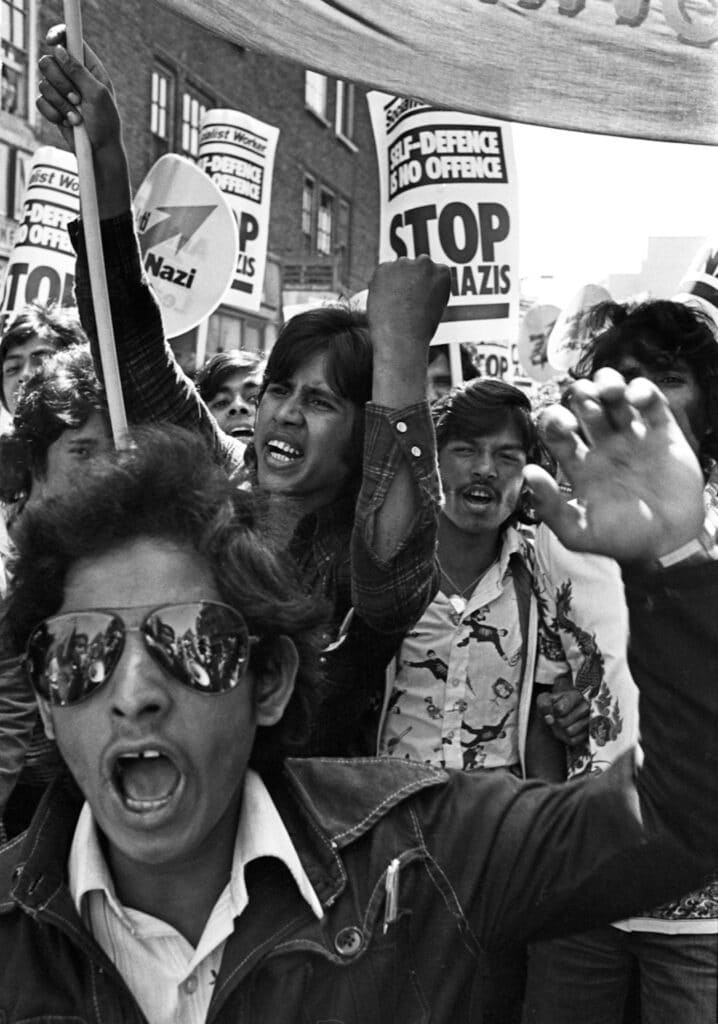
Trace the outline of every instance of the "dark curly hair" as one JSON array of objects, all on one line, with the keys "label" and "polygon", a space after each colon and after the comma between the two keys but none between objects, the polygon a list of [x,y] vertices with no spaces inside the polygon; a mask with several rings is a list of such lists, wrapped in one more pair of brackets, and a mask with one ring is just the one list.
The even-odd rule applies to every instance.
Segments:
[{"label": "dark curly hair", "polygon": [[[518,429],[523,447],[529,462],[545,463],[536,425],[533,420],[530,399],[523,391],[499,379],[480,378],[456,387],[432,404],[431,412],[436,434],[438,453],[450,441],[458,439],[469,439],[513,425]],[[536,519],[528,499],[528,492],[524,489],[516,514],[507,521],[507,526],[514,518],[527,523],[535,523]]]},{"label": "dark curly hair", "polygon": [[94,410],[107,415],[104,389],[97,378],[89,348],[84,345],[73,345],[48,357],[34,374],[22,385],[14,415],[12,433],[0,439],[0,501],[14,502],[29,494],[33,478],[45,473],[49,446],[67,429],[83,427]]},{"label": "dark curly hair", "polygon": [[288,753],[305,747],[321,695],[317,655],[318,631],[325,621],[324,608],[304,591],[292,558],[274,547],[261,527],[261,512],[250,492],[238,490],[211,458],[202,438],[181,428],[163,425],[135,429],[130,448],[95,460],[81,492],[28,509],[19,522],[12,570],[13,582],[6,604],[4,620],[17,650],[23,650],[36,623],[56,613],[61,605],[68,571],[80,559],[92,558],[141,535],[188,545],[207,560],[223,601],[241,611],[251,632],[260,638],[251,653],[249,667],[258,677],[272,665],[276,656],[274,639],[279,633],[288,636],[297,648],[300,664],[294,693],[280,723],[258,729],[251,762],[257,766],[274,766]]},{"label": "dark curly hair", "polygon": [[195,379],[196,386],[202,399],[207,403],[212,401],[228,378],[239,372],[249,373],[256,370],[262,362],[262,357],[257,353],[246,350],[234,350],[219,352],[211,356],[197,373]]},{"label": "dark curly hair", "polygon": [[651,370],[667,370],[678,360],[683,360],[693,370],[706,402],[706,411],[711,430],[701,441],[701,452],[718,459],[718,342],[714,322],[701,310],[673,300],[653,300],[639,304],[602,303],[592,309],[586,323],[586,329],[591,339],[572,373],[573,377],[591,377],[598,369],[606,367],[617,368],[622,358],[629,355]]},{"label": "dark curly hair", "polygon": [[0,342],[0,400],[7,409],[4,395],[3,378],[3,368],[5,360],[12,349],[34,339],[44,342],[54,349],[59,351],[73,345],[89,343],[87,337],[79,321],[76,311],[50,303],[46,304],[35,302],[23,308],[15,315],[2,335]]}]

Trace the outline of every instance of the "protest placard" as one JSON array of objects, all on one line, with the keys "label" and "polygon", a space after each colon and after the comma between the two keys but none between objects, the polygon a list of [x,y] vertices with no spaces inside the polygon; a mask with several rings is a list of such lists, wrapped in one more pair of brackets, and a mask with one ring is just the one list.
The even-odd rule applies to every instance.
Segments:
[{"label": "protest placard", "polygon": [[134,203],[137,227],[144,267],[161,305],[165,332],[168,337],[174,337],[193,328],[218,306],[233,276],[238,248],[236,223],[225,198],[218,188],[193,162],[170,153],[160,158],[150,171],[137,192]]},{"label": "protest placard", "polygon": [[679,287],[679,292],[673,297],[677,301],[681,301],[700,309],[710,317],[718,326],[718,243],[708,240],[698,251],[684,275]]},{"label": "protest placard", "polygon": [[450,267],[451,297],[433,343],[466,342],[477,344],[476,360],[483,375],[507,377],[509,370],[508,345],[518,326],[519,288],[516,178],[510,127],[485,117],[434,109],[416,101],[374,92],[368,96],[379,166],[381,214],[380,233],[380,260],[425,254]]},{"label": "protest placard", "polygon": [[198,164],[225,195],[237,221],[239,249],[235,272],[230,286],[223,300],[226,305],[239,309],[257,312],[261,305],[267,254],[273,168],[279,129],[238,111],[229,109],[217,109],[206,111],[201,120]]},{"label": "protest placard", "polygon": [[518,349],[518,357],[521,369],[534,380],[543,383],[556,376],[557,372],[548,360],[547,347],[548,340],[560,313],[559,307],[551,304],[537,304],[528,309],[522,320],[519,332]]},{"label": "protest placard", "polygon": [[548,338],[547,353],[549,361],[556,370],[567,372],[575,367],[582,355],[589,339],[586,327],[586,314],[598,304],[611,301],[611,295],[603,286],[592,284],[587,284],[579,289],[564,306]]},{"label": "protest placard", "polygon": [[39,148],[33,156],[20,214],[20,222],[15,234],[14,247],[8,264],[0,306],[0,326],[10,320],[14,314],[31,301],[52,302],[66,306],[73,305],[75,254],[67,230],[67,224],[79,215],[79,186],[76,160],[73,154],[48,146]]}]

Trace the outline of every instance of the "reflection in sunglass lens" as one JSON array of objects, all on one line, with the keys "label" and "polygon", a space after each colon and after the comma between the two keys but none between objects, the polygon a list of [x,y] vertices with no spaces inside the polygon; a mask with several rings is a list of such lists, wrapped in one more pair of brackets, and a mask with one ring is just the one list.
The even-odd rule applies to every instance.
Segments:
[{"label": "reflection in sunglass lens", "polygon": [[80,612],[61,616],[43,622],[33,634],[28,645],[28,660],[31,679],[39,693],[59,707],[82,701],[109,677],[121,656],[124,642],[124,630],[121,620],[116,616],[101,612]]},{"label": "reflection in sunglass lens", "polygon": [[[140,627],[148,652],[167,672],[184,685],[204,693],[219,694],[234,688],[241,680],[249,652],[249,636],[243,617],[233,608],[214,602],[195,602],[187,604],[163,606],[150,613]],[[32,682],[38,692],[55,706],[68,706],[84,700],[109,679],[122,654],[126,629],[119,616],[108,612],[82,611],[46,619],[31,635],[27,650],[27,667]]]},{"label": "reflection in sunglass lens", "polygon": [[244,622],[234,609],[217,603],[206,602],[200,605],[182,605],[160,608],[145,620],[143,630],[149,650],[165,669],[186,685],[205,692],[220,693],[235,687],[239,681],[248,655],[248,635]]}]

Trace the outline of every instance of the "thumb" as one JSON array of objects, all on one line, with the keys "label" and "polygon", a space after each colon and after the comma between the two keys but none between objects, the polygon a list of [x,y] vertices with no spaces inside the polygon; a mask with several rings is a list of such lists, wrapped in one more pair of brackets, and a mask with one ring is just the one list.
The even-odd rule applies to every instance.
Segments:
[{"label": "thumb", "polygon": [[554,721],[552,697],[550,693],[540,693],[536,700],[536,708],[548,726],[555,724]]},{"label": "thumb", "polygon": [[82,87],[95,84],[95,80],[112,92],[112,85],[108,74],[99,58],[87,43],[83,43],[83,57],[82,61],[71,55],[68,49],[66,29],[65,24],[59,24],[52,27],[46,35],[46,44],[52,48],[54,56],[65,73],[82,92]]},{"label": "thumb", "polygon": [[569,503],[562,494],[555,479],[543,468],[530,463],[524,470],[524,478],[531,492],[533,505],[539,519],[547,525],[567,548],[581,550],[586,531],[584,517],[581,510],[574,504]]}]

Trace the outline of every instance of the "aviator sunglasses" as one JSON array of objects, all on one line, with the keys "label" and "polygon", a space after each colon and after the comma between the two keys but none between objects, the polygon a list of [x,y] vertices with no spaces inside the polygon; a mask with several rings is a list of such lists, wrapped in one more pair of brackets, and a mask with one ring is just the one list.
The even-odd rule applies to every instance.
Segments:
[{"label": "aviator sunglasses", "polygon": [[138,627],[127,627],[118,613],[111,610],[87,610],[66,613],[44,619],[33,631],[27,643],[25,664],[31,682],[37,693],[55,707],[68,707],[86,700],[109,680],[121,657],[127,632],[140,632],[149,655],[178,682],[192,690],[209,695],[220,695],[235,688],[244,674],[251,646],[259,638],[250,635],[244,617],[235,609],[219,602],[199,601],[190,603],[161,605],[147,613]]}]

